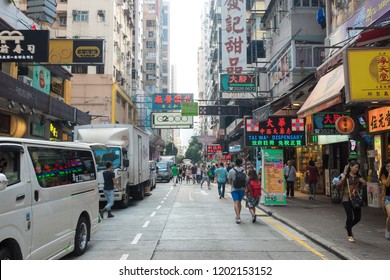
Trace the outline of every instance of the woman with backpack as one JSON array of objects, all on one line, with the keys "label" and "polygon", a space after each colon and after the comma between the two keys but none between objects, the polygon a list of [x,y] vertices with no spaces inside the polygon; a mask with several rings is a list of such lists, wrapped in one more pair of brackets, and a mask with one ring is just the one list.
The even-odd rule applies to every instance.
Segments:
[{"label": "woman with backpack", "polygon": [[256,223],[256,211],[255,207],[258,205],[261,195],[261,183],[259,179],[255,170],[251,169],[248,173],[248,182],[247,187],[245,191],[246,195],[246,206],[249,210],[249,211],[252,216],[252,223]]}]

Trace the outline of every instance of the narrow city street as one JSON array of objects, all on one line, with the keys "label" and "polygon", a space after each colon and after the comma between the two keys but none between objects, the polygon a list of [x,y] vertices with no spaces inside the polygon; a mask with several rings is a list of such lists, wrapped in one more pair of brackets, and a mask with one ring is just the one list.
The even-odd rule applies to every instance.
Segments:
[{"label": "narrow city street", "polygon": [[134,202],[126,209],[115,209],[112,213],[116,216],[110,219],[104,218],[101,223],[97,234],[89,244],[89,248],[83,256],[77,257],[68,256],[63,259],[92,260],[219,260],[225,259],[254,260],[334,260],[339,258],[279,221],[258,210],[258,220],[253,225],[248,209],[242,208],[242,224],[236,224],[230,192],[226,192],[225,199],[219,199],[217,188],[214,183],[209,191],[206,185],[201,189],[199,184],[179,184],[175,187],[171,183],[158,183],[156,188],[142,201]]}]

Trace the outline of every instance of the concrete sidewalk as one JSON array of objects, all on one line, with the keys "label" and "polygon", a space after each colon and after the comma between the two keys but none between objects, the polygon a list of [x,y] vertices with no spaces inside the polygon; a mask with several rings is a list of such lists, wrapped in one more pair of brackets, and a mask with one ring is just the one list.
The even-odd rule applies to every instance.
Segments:
[{"label": "concrete sidewalk", "polygon": [[342,204],[332,204],[330,197],[323,195],[317,195],[314,201],[307,199],[310,197],[296,190],[294,198],[288,198],[286,206],[268,206],[260,205],[259,209],[267,213],[271,213],[274,218],[292,227],[296,230],[322,246],[330,250],[343,259],[360,260],[390,260],[390,241],[384,238],[385,232],[385,224],[386,216],[381,208],[374,208],[366,206],[362,208],[362,219],[353,229],[353,233],[357,243],[351,243],[347,241],[347,233],[344,227],[345,225],[346,215]]}]

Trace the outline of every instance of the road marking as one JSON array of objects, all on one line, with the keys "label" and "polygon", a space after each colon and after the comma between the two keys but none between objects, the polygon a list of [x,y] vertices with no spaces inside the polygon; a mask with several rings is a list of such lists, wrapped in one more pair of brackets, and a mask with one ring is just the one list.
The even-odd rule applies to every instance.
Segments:
[{"label": "road marking", "polygon": [[123,254],[121,258],[119,259],[122,260],[127,260],[127,259],[129,255],[130,254]]},{"label": "road marking", "polygon": [[328,260],[328,258],[324,255],[306,243],[295,235],[290,232],[286,229],[279,225],[274,221],[269,218],[263,217],[260,218],[264,220],[268,223],[272,225],[290,237],[296,242],[302,246],[306,248],[310,251],[324,260]]},{"label": "road marking", "polygon": [[139,234],[137,234],[131,243],[132,244],[137,244],[142,235],[140,232]]},{"label": "road marking", "polygon": [[162,204],[165,202],[163,201],[159,202]]},{"label": "road marking", "polygon": [[144,225],[143,224],[143,228],[149,227],[148,226],[150,223],[150,221],[146,221]]},{"label": "road marking", "polygon": [[190,201],[194,201],[191,195],[191,192],[189,192],[189,199]]},{"label": "road marking", "polygon": [[156,212],[153,212],[150,216],[150,217],[154,217],[156,214]]},{"label": "road marking", "polygon": [[162,206],[160,205],[156,207],[156,210],[160,209]]}]

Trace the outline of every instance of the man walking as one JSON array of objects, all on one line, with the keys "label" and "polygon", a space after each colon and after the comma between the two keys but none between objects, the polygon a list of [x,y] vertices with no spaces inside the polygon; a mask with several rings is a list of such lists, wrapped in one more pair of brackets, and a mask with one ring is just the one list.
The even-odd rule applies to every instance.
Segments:
[{"label": "man walking", "polygon": [[240,212],[241,214],[241,203],[244,195],[244,191],[246,187],[247,181],[248,180],[243,167],[242,166],[242,159],[236,159],[235,163],[235,167],[234,167],[229,171],[228,176],[229,183],[231,186],[231,193],[234,203],[234,208],[236,215],[236,223],[239,224],[241,223]]},{"label": "man walking", "polygon": [[106,206],[102,209],[99,210],[101,217],[104,218],[104,212],[107,211],[108,213],[108,218],[110,218],[114,217],[111,212],[111,207],[113,206],[114,202],[114,186],[117,186],[117,181],[115,178],[115,173],[113,172],[112,163],[107,161],[106,166],[106,171],[103,172],[104,184],[103,192],[107,202]]},{"label": "man walking", "polygon": [[225,191],[225,187],[228,174],[227,170],[224,167],[224,165],[222,161],[220,164],[220,167],[215,170],[215,174],[217,178],[218,190],[220,200],[223,196],[224,198]]},{"label": "man walking", "polygon": [[173,186],[176,186],[178,173],[178,168],[176,164],[174,164],[172,168],[173,184]]},{"label": "man walking", "polygon": [[289,197],[294,197],[294,184],[296,176],[296,170],[294,166],[292,166],[293,161],[292,160],[288,160],[287,162],[287,166],[285,167],[284,168],[284,172],[283,172],[285,180],[286,180],[286,196]]}]

